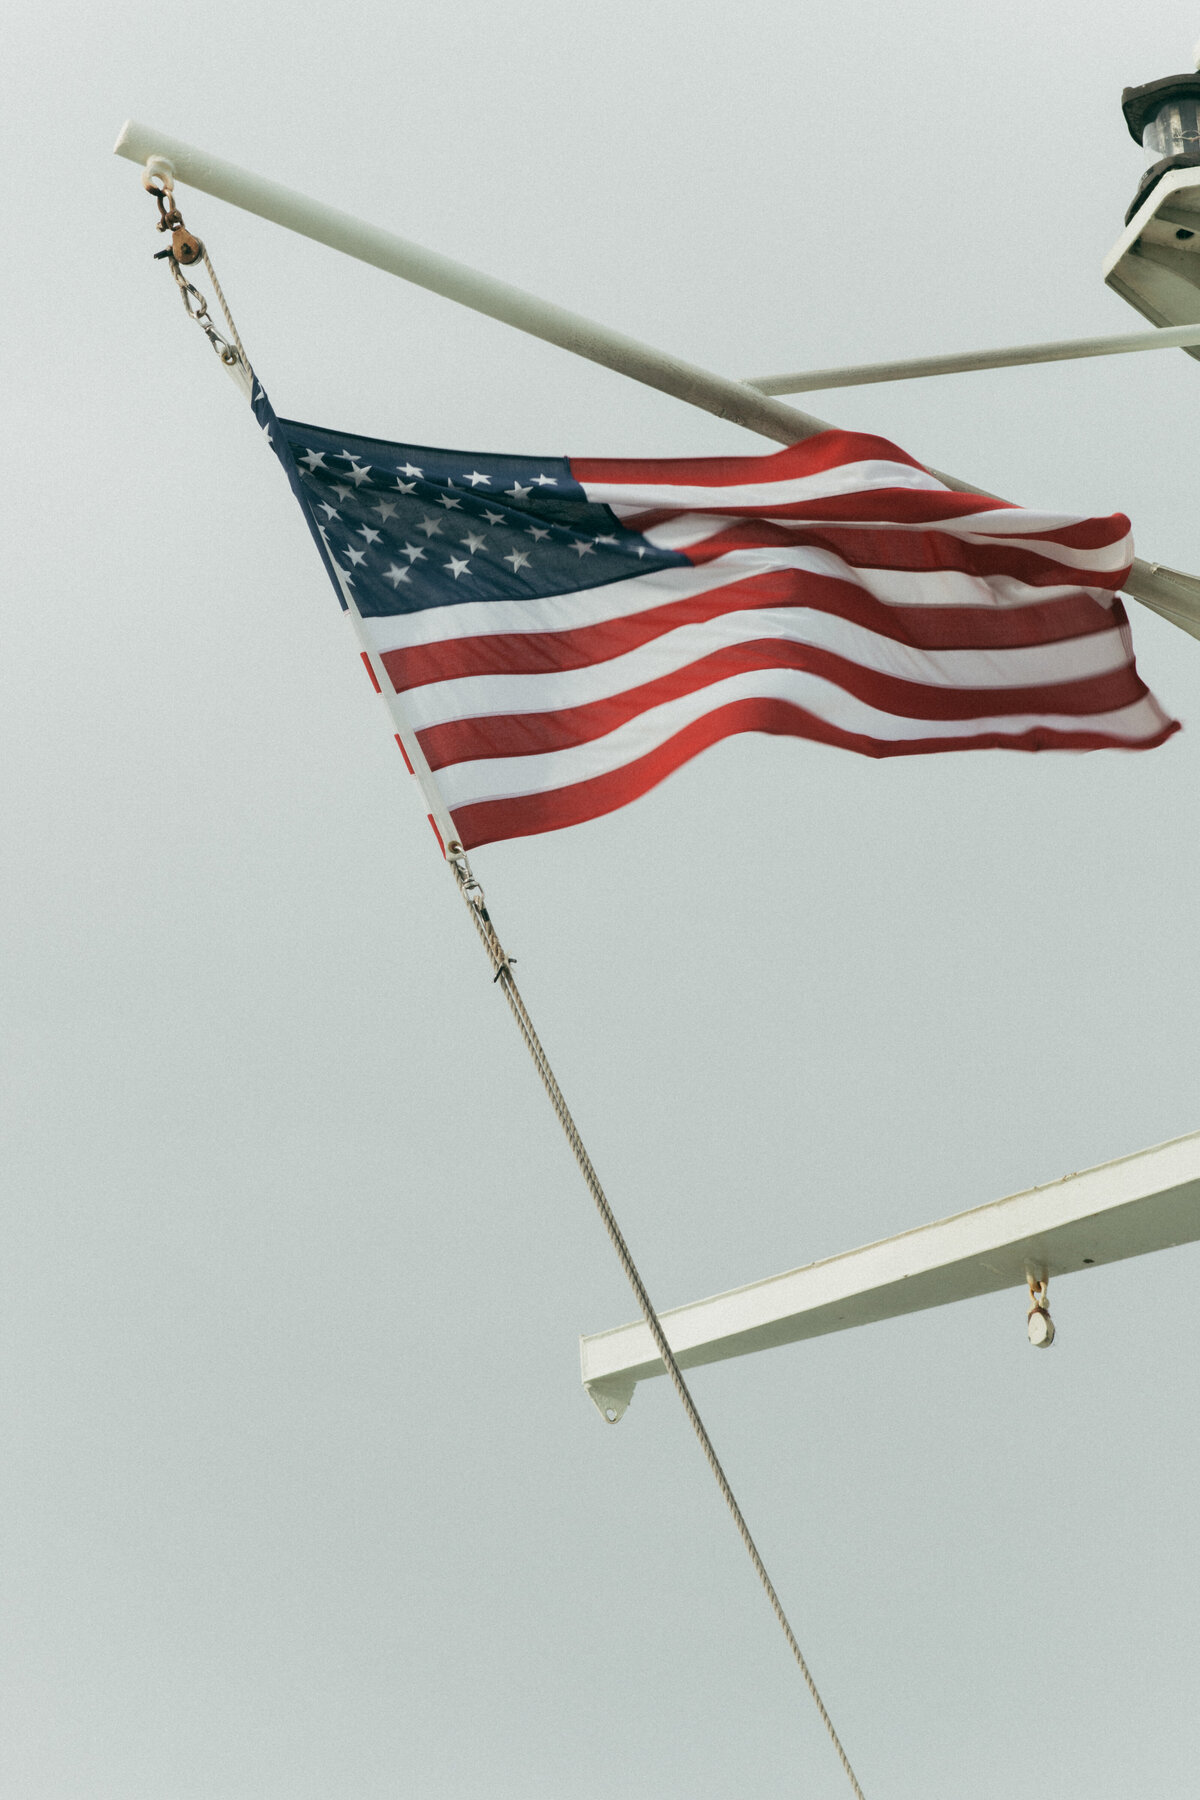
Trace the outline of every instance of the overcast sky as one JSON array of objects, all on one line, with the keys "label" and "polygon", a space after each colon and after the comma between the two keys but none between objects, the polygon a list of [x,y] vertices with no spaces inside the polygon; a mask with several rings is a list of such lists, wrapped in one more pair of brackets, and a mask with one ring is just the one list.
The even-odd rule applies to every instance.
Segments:
[{"label": "overcast sky", "polygon": [[[634,1306],[469,927],[285,480],[158,263],[153,206],[110,145],[129,114],[730,376],[1136,327],[1099,274],[1144,164],[1120,117],[1120,89],[1190,66],[1194,5],[785,0],[317,6],[39,1],[4,25],[6,586],[2,667],[4,1141],[0,1792],[17,1800],[703,1800],[840,1795],[846,1785],[671,1393],[654,1382],[610,1429],[579,1388],[577,1336],[630,1319]],[[670,1307],[1197,1129],[1200,644],[1131,603],[1140,669],[1185,730],[1153,754],[867,760],[809,743],[749,736],[715,747],[632,808],[574,830],[487,848],[473,859],[532,1010],[657,1303]],[[698,1371],[693,1388],[870,1800],[1190,1793],[1199,1759],[1196,1384],[1200,1255],[1193,1246],[1063,1281],[1050,1354],[1028,1349],[1022,1294],[1010,1293]],[[185,218],[207,240],[249,351],[280,413],[369,435],[488,451],[603,456],[751,452],[762,440],[181,188]],[[1037,508],[1130,513],[1141,555],[1199,571],[1200,368],[1174,352],[813,396],[812,409]]]}]

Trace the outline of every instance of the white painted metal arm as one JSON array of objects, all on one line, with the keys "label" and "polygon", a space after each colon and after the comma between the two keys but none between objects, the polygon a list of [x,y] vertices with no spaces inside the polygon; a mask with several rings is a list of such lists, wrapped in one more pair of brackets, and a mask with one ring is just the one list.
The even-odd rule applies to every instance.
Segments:
[{"label": "white painted metal arm", "polygon": [[164,156],[172,164],[175,179],[516,328],[783,443],[798,442],[828,428],[826,423],[747,388],[744,383],[708,372],[497,279],[214,156],[158,130],[131,120],[122,128],[114,152],[144,166],[149,156]]},{"label": "white painted metal arm", "polygon": [[[1200,1136],[1199,1132],[861,1248],[660,1314],[669,1345],[685,1369],[1026,1284],[1200,1239]],[[581,1338],[582,1380],[601,1411],[611,1420],[625,1411],[636,1383],[664,1372],[645,1325],[629,1325]]]},{"label": "white painted metal arm", "polygon": [[[167,158],[177,180],[428,289],[783,444],[795,443],[829,428],[827,423],[750,387],[681,360],[278,184],[224,161],[156,129],[129,120],[118,137],[115,152],[142,166],[153,155]],[[1127,592],[1196,637],[1200,637],[1200,580],[1138,559],[1125,586]],[[987,494],[981,487],[936,469],[931,471],[952,490]]]},{"label": "white painted metal arm", "polygon": [[745,384],[767,395],[782,395],[1060,361],[1200,345],[1200,322],[1170,328],[1106,336],[1052,341],[986,350],[828,368],[791,374],[748,378]]}]

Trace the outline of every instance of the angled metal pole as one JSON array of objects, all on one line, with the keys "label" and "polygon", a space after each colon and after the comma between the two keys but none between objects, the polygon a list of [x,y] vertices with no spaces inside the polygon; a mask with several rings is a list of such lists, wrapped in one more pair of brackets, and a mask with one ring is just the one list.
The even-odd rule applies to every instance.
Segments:
[{"label": "angled metal pole", "polygon": [[829,428],[827,423],[748,389],[742,382],[715,375],[479,271],[211,155],[158,130],[129,120],[119,135],[114,152],[142,166],[155,155],[171,163],[174,179],[530,334],[783,443],[797,442]]},{"label": "angled metal pole", "polygon": [[[662,1313],[658,1317],[679,1367],[687,1369],[929,1309],[1200,1240],[1200,1133],[1195,1133],[857,1249]],[[663,1373],[662,1357],[643,1324],[631,1324],[581,1338],[582,1378],[594,1401],[610,1422],[625,1412],[637,1383]]]},{"label": "angled metal pole", "polygon": [[827,368],[791,374],[747,378],[746,385],[768,395],[782,395],[1054,362],[1200,345],[1200,322],[1167,328],[1115,335],[1051,341],[985,350]]},{"label": "angled metal pole", "polygon": [[[226,162],[158,130],[131,120],[121,130],[114,152],[142,166],[153,156],[166,158],[179,181],[391,273],[785,445],[797,442],[830,428],[828,422],[788,406],[739,381],[716,375],[285,187]],[[1137,559],[1124,590],[1195,637],[1200,638],[1200,579]],[[930,472],[954,491],[992,495],[977,485],[932,468]]]}]

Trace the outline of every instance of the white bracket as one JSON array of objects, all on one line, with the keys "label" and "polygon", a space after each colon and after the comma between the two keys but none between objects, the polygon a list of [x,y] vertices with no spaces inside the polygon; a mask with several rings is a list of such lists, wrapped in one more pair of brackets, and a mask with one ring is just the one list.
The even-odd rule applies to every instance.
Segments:
[{"label": "white bracket", "polygon": [[[1159,179],[1103,264],[1106,284],[1157,327],[1171,328],[1200,320],[1200,167],[1169,171]],[[1200,358],[1200,348],[1191,347],[1187,353]]]},{"label": "white bracket", "polygon": [[[1019,1287],[1200,1239],[1200,1136],[1199,1132],[849,1252],[662,1313],[661,1323],[683,1370],[1013,1287]],[[604,1417],[614,1423],[625,1411],[637,1383],[665,1373],[645,1323],[635,1323],[581,1338],[582,1381]]]}]

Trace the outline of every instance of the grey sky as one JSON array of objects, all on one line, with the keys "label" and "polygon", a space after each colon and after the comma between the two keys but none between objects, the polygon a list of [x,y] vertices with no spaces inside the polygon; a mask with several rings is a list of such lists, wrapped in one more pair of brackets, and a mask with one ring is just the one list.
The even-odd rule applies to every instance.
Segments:
[{"label": "grey sky", "polygon": [[[610,1431],[578,1388],[576,1336],[631,1318],[633,1306],[445,872],[284,479],[152,255],[154,209],[110,144],[130,114],[718,370],[739,374],[1135,326],[1099,276],[1143,164],[1119,116],[1120,87],[1187,67],[1200,12],[1098,3],[648,5],[64,6],[49,0],[4,26],[7,593],[2,668],[4,1154],[0,1793],[18,1800],[484,1800],[837,1796],[844,1783],[669,1391],[653,1383]],[[1141,671],[1186,730],[1149,756],[952,756],[877,764],[810,744],[746,737],[709,752],[633,808],[571,832],[484,849],[474,859],[533,1012],[654,1295],[668,1307],[1197,1128],[1200,645],[1131,604]],[[1006,1295],[700,1372],[694,1389],[871,1800],[1046,1791],[1096,1800],[1191,1791],[1197,1761],[1196,1250],[1187,1248],[1061,1284],[1052,1354],[1027,1349],[1021,1296]],[[752,450],[758,439],[186,192],[184,215],[209,244],[248,348],[280,412],[361,433],[486,450],[607,455]],[[804,405],[1032,505],[1130,513],[1141,554],[1197,571],[1198,369],[1170,353],[814,396]]]}]

